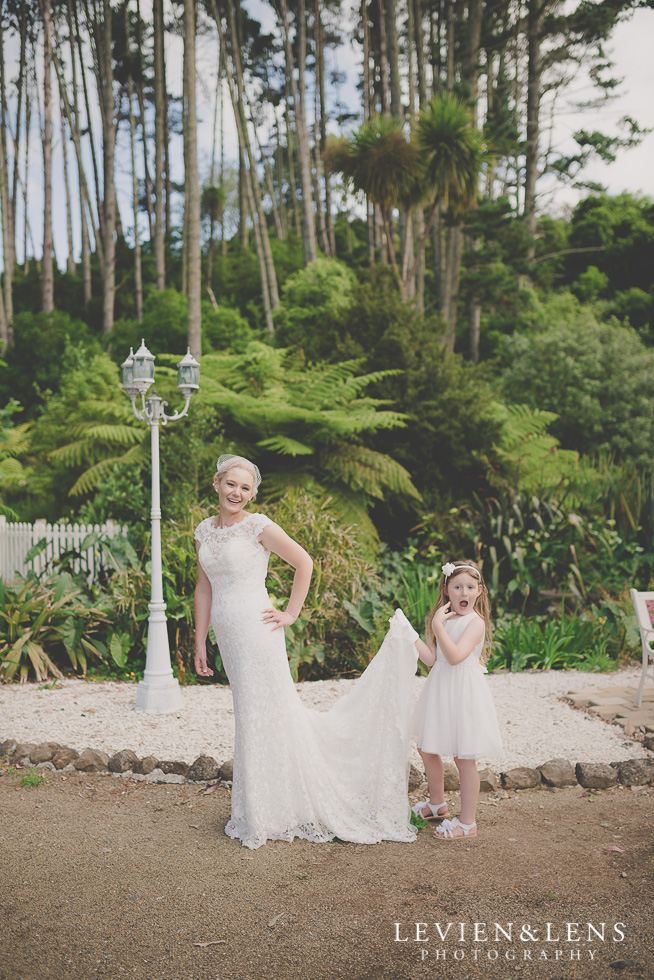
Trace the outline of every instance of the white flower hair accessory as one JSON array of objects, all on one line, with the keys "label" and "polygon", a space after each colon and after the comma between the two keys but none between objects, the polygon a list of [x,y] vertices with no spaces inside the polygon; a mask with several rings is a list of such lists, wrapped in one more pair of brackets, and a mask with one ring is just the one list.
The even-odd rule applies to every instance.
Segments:
[{"label": "white flower hair accessory", "polygon": [[474,565],[462,564],[456,565],[452,562],[448,562],[442,566],[442,572],[446,581],[455,571],[466,570],[475,574],[481,582],[481,573]]}]

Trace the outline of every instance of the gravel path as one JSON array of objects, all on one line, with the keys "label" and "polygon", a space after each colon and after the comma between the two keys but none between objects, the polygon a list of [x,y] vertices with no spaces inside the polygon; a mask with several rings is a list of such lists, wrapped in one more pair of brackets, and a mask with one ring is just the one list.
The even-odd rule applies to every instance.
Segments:
[{"label": "gravel path", "polygon": [[[177,714],[153,716],[134,709],[136,685],[119,682],[88,682],[72,679],[58,682],[52,690],[35,684],[0,686],[0,742],[7,737],[30,742],[53,741],[81,750],[88,746],[110,753],[129,747],[139,755],[190,762],[202,754],[209,754],[221,762],[233,757],[234,721],[231,692],[228,686],[192,686],[182,688],[183,709]],[[556,757],[577,761],[609,762],[648,756],[640,744],[625,737],[621,728],[593,718],[561,701],[560,697],[572,690],[632,684],[640,677],[640,670],[624,670],[611,674],[591,674],[575,671],[489,675],[487,680],[494,698],[506,754],[505,760],[478,760],[500,772],[519,766],[535,766]],[[300,683],[296,686],[303,703],[324,710],[347,691],[353,680],[332,680]],[[425,679],[415,678],[416,698]]]}]

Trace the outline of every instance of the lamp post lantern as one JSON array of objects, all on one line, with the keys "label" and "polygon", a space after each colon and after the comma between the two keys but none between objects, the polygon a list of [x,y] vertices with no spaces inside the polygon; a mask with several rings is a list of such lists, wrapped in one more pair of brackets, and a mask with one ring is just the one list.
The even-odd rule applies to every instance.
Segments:
[{"label": "lamp post lantern", "polygon": [[[151,455],[152,477],[151,506],[151,600],[149,604],[148,635],[144,677],[138,687],[135,706],[151,714],[164,714],[178,710],[181,706],[181,695],[178,682],[172,671],[165,612],[166,606],[163,599],[159,451],[159,426],[184,417],[188,412],[191,397],[199,387],[199,365],[189,350],[178,365],[178,389],[185,399],[183,409],[171,415],[166,415],[167,402],[157,395],[154,389],[149,397],[145,397],[154,380],[154,358],[143,342],[135,355],[132,349],[121,367],[123,388],[130,399],[135,417],[146,422],[151,428]],[[137,408],[136,401],[140,394],[141,408]]]}]

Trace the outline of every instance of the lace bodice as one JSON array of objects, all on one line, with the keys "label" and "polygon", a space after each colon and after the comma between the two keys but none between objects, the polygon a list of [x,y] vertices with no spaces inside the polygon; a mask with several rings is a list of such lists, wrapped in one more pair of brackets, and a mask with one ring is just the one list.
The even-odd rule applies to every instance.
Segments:
[{"label": "lace bodice", "polygon": [[224,593],[254,585],[264,588],[270,553],[258,539],[265,527],[274,524],[269,518],[259,513],[247,513],[242,520],[225,528],[215,526],[212,518],[207,518],[199,524],[195,531],[195,538],[200,543],[199,556],[200,563],[212,585]]}]

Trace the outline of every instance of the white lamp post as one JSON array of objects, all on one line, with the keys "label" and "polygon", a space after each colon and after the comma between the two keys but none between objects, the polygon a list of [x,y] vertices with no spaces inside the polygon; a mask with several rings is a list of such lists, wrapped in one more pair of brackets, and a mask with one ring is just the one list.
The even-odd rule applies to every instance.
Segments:
[{"label": "white lamp post", "polygon": [[[181,708],[181,694],[178,682],[172,671],[165,612],[166,606],[163,600],[159,452],[159,426],[181,418],[187,414],[192,395],[199,387],[199,365],[188,349],[187,353],[178,365],[178,388],[186,400],[182,411],[168,416],[165,411],[167,403],[153,391],[147,401],[145,396],[154,380],[154,358],[143,342],[135,355],[132,349],[122,366],[122,385],[131,402],[135,417],[144,421],[151,427],[152,492],[151,501],[152,552],[151,557],[151,595],[145,671],[143,680],[139,683],[135,706],[151,714],[166,714]],[[136,400],[140,394],[142,408],[137,409]]]}]

